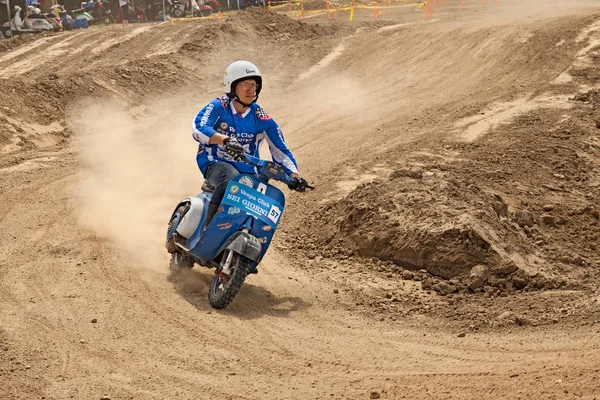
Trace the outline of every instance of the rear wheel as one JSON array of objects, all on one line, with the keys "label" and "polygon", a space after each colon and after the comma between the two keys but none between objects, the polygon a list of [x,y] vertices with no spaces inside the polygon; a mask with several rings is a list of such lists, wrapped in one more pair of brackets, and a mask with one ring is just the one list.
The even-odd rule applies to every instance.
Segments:
[{"label": "rear wheel", "polygon": [[195,261],[193,257],[187,254],[182,253],[182,250],[175,243],[175,236],[176,230],[183,216],[189,209],[190,205],[187,203],[178,207],[177,209],[171,218],[168,225],[166,237],[166,247],[168,252],[171,253],[170,268],[171,270],[176,272],[182,269],[189,269],[193,268]]},{"label": "rear wheel", "polygon": [[[249,260],[242,256],[236,253],[232,254],[229,268],[231,272],[229,276],[222,272],[222,268],[218,269],[216,274],[211,283],[209,294],[209,303],[213,308],[220,309],[227,307],[233,300],[239,291],[248,273],[249,265]],[[223,257],[227,258],[227,253]]]},{"label": "rear wheel", "polygon": [[174,235],[179,224],[184,214],[188,211],[190,206],[188,202],[178,207],[168,224],[166,236],[166,242],[165,244],[168,252],[173,254],[179,251],[179,250],[175,243]]}]

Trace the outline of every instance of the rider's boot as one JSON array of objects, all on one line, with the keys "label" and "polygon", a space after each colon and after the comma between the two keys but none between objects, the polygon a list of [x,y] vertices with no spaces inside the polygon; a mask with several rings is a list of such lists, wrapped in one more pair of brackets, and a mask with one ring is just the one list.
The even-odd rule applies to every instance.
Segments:
[{"label": "rider's boot", "polygon": [[209,204],[207,212],[206,219],[203,230],[207,230],[206,229],[217,212],[219,205],[211,204]]}]

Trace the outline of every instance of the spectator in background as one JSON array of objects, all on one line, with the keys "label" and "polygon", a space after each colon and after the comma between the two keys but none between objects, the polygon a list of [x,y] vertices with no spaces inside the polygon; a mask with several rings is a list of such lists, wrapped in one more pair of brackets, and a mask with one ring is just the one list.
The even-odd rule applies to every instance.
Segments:
[{"label": "spectator in background", "polygon": [[148,2],[150,3],[147,3],[147,11],[146,9],[147,19],[149,21],[154,21],[155,16],[154,14],[154,10],[152,6],[152,2]]},{"label": "spectator in background", "polygon": [[120,0],[119,5],[120,3],[121,15],[121,19],[123,24],[123,28],[128,28],[129,26],[129,5],[128,0]]}]

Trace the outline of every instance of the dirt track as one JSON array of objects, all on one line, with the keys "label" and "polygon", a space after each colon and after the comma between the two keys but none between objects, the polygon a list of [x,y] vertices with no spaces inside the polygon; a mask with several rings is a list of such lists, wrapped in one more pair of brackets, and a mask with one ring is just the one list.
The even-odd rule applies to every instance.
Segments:
[{"label": "dirt track", "polygon": [[[600,47],[600,8],[591,1],[498,1],[499,7],[444,1],[426,23],[419,7],[392,7],[375,23],[372,9],[359,10],[353,24],[316,15],[305,24],[259,10],[249,10],[218,21],[144,26],[125,32],[118,27],[0,43],[0,111],[0,399],[376,399],[559,399],[600,397],[599,183],[600,163],[600,97],[598,90]],[[236,58],[253,59],[264,72],[267,85],[259,101],[280,124],[305,176],[319,187],[313,194],[289,194],[285,218],[259,274],[250,276],[233,304],[224,311],[211,310],[205,298],[213,271],[197,268],[185,274],[170,275],[163,240],[168,214],[179,199],[197,191],[202,180],[194,161],[195,147],[189,131],[194,112],[219,93],[220,74]]]}]

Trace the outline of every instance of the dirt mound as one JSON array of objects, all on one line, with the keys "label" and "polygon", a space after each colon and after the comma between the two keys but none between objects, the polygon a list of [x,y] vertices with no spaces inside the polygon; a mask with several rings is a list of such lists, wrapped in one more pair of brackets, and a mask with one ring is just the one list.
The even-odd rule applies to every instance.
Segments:
[{"label": "dirt mound", "polygon": [[574,100],[592,104],[593,106],[597,108],[600,104],[600,90],[598,89],[593,89],[589,91],[584,93],[577,94],[573,99]]},{"label": "dirt mound", "polygon": [[49,32],[43,32],[34,35],[30,34],[18,35],[11,39],[0,40],[0,54],[6,52],[10,51],[14,49],[27,44],[38,40],[45,37],[50,37],[55,35],[59,35],[59,33]]},{"label": "dirt mound", "polygon": [[[380,179],[361,185],[340,201],[324,205],[316,214],[317,233],[305,236],[307,252],[324,249],[321,254],[331,257],[356,254],[388,261],[410,270],[424,269],[434,276],[449,279],[457,278],[460,282],[452,291],[482,290],[485,284],[504,290],[531,290],[564,286],[581,287],[598,279],[600,260],[597,253],[600,241],[599,204],[600,137],[595,125],[593,105],[577,105],[566,117],[549,108],[532,112],[491,133],[482,142],[445,144],[401,156],[402,162],[393,165],[387,179]],[[597,90],[576,96],[580,99],[593,99]]]},{"label": "dirt mound", "polygon": [[[324,200],[325,204],[313,213],[316,226],[313,234],[304,236],[304,246],[309,258],[319,255],[330,258],[359,256],[367,258],[366,265],[377,268],[382,264],[397,270],[424,271],[422,288],[446,294],[460,292],[512,292],[566,287],[577,288],[593,286],[599,274],[600,260],[596,253],[600,237],[598,199],[600,161],[598,128],[598,89],[576,95],[568,104],[561,104],[560,96],[544,100],[550,107],[532,105],[523,99],[519,101],[534,111],[523,113],[509,124],[496,126],[484,137],[477,140],[420,140],[378,155],[364,171],[380,177],[357,187],[339,201]],[[530,52],[556,42],[556,34],[562,30],[559,23],[549,29],[524,38],[526,43],[512,59],[522,57],[536,65],[558,65],[554,70],[560,71],[579,45],[572,30],[560,57],[555,53],[530,57]],[[592,63],[569,69],[576,82],[592,85],[598,67]],[[549,77],[537,79],[536,92],[572,93],[574,86],[551,86],[547,84]],[[487,113],[475,107],[464,107],[462,116]],[[593,17],[584,23],[594,23]],[[300,224],[309,224],[305,218]],[[376,169],[387,171],[384,175]]]},{"label": "dirt mound", "polygon": [[336,33],[341,29],[350,30],[347,26],[343,28],[339,25],[335,24],[322,25],[318,24],[308,24],[299,20],[291,19],[284,15],[268,11],[263,8],[257,7],[251,7],[242,12],[234,14],[226,23],[236,27],[241,26],[270,38],[285,36],[289,36],[299,40],[319,39]]},{"label": "dirt mound", "polygon": [[[19,76],[0,80],[0,90],[11,95],[0,98],[0,151],[5,153],[55,144],[70,136],[70,129],[65,121],[69,108],[82,99],[115,97],[136,104],[149,94],[175,94],[183,90],[203,91],[214,88],[224,69],[232,60],[232,53],[238,57],[259,60],[262,69],[268,72],[281,66],[283,61],[292,63],[294,69],[301,70],[326,55],[346,28],[310,25],[268,11],[263,8],[250,8],[222,21],[183,21],[173,25],[152,25],[139,27],[125,33],[120,27],[112,26],[93,31],[69,32],[62,35],[25,35],[0,43],[6,54],[0,61],[0,68],[13,71]],[[86,49],[66,56],[63,48],[70,45]],[[220,68],[208,67],[213,61],[222,59]],[[280,46],[285,45],[276,56],[271,50],[273,46]],[[43,58],[38,54],[40,45],[46,49]],[[39,125],[39,129],[32,129],[31,124]],[[10,49],[19,51],[10,55]],[[319,45],[313,43],[318,37]]]}]

